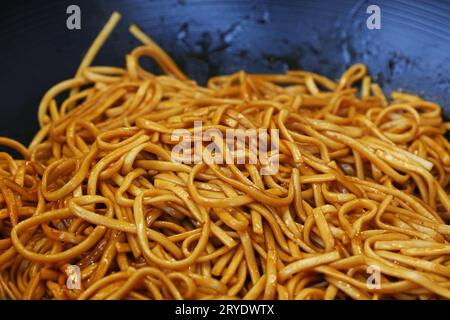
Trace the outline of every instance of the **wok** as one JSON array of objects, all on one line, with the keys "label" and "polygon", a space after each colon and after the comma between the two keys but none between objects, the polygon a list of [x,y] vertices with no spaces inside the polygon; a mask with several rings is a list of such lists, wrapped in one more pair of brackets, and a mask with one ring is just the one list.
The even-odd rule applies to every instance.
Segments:
[{"label": "wok", "polygon": [[[38,129],[37,108],[40,100],[47,89],[58,82],[73,76],[84,54],[97,34],[114,10],[121,12],[123,19],[95,61],[96,65],[124,65],[124,55],[139,43],[127,31],[128,24],[135,23],[164,48],[190,77],[204,84],[209,76],[231,73],[241,69],[250,72],[279,73],[291,69],[305,69],[336,78],[352,64],[360,62],[367,64],[372,77],[388,92],[396,88],[419,94],[442,105],[445,117],[450,118],[450,2],[425,0],[411,1],[316,1],[312,0],[296,1],[191,0],[167,1],[132,0],[34,1],[19,1],[3,2],[0,11],[0,93],[1,99],[0,134],[28,143]],[[70,30],[66,27],[67,7],[75,3],[81,8],[81,30]],[[370,4],[377,4],[381,10],[381,29],[368,29],[366,23],[370,15],[366,10]],[[154,64],[146,62],[150,71],[159,72]]]}]

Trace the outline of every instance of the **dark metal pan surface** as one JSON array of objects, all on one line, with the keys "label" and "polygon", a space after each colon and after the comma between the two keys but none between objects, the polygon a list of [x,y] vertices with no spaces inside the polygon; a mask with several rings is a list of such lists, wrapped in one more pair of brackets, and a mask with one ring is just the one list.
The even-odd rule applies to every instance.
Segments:
[{"label": "dark metal pan surface", "polygon": [[[442,105],[448,119],[450,115],[450,2],[425,0],[409,1],[376,1],[381,10],[381,29],[367,29],[366,21],[370,15],[366,11],[372,1],[317,1],[313,0],[295,1],[190,0],[168,1],[129,0],[63,1],[7,1],[0,9],[0,135],[13,137],[27,144],[37,129],[37,107],[42,96],[53,84],[73,76],[81,59],[95,37],[112,12],[116,10],[122,13],[123,18],[119,27],[108,41],[94,63],[100,65],[124,65],[124,55],[139,43],[126,31],[129,24],[136,23],[174,57],[175,61],[193,78],[203,84],[211,75],[231,73],[241,69],[250,72],[283,72],[289,69],[306,69],[337,78],[350,65],[359,62],[367,64],[372,75],[387,91],[398,89],[419,94]],[[66,27],[67,7],[75,3],[81,8],[81,30],[70,30]]]}]

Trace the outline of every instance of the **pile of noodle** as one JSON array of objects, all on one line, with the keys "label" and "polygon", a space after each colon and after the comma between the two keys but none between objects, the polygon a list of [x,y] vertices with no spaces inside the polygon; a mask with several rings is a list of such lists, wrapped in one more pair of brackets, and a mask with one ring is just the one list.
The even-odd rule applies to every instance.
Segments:
[{"label": "pile of noodle", "polygon": [[[43,96],[38,113],[40,129],[28,147],[8,138],[0,138],[0,144],[21,153],[22,158],[16,159],[4,151],[0,155],[0,298],[17,299],[450,299],[450,232],[449,219],[450,145],[444,135],[447,127],[442,118],[440,106],[414,95],[394,92],[389,100],[366,73],[366,66],[359,64],[352,66],[336,81],[307,71],[290,71],[286,74],[250,74],[243,72],[211,78],[204,88],[188,78],[160,48],[134,25],[129,29],[143,44],[126,56],[125,67],[91,66],[91,62],[121,16],[114,14],[88,52],[75,77],[55,85]],[[271,175],[260,175],[261,164],[218,164],[204,161],[192,165],[171,162],[171,151],[175,144],[170,135],[177,129],[192,130],[195,121],[201,121],[204,128],[279,130],[279,171]],[[165,75],[153,75],[140,66],[141,57],[149,57],[158,63]],[[80,271],[79,288],[68,287],[68,266],[77,266]]]}]

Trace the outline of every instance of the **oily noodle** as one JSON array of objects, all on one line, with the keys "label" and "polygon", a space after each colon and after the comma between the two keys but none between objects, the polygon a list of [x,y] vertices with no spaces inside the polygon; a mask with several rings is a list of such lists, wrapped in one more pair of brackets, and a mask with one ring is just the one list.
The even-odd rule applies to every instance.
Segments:
[{"label": "oily noodle", "polygon": [[[242,71],[230,75],[212,77],[205,88],[188,79],[165,52],[135,26],[129,29],[143,44],[126,56],[125,68],[90,65],[94,57],[121,17],[116,12],[106,25],[73,78],[55,85],[44,96],[38,110],[40,129],[28,147],[8,138],[0,138],[0,144],[21,153],[23,159],[14,159],[7,153],[0,153],[0,297],[9,299],[450,299],[450,201],[447,192],[450,180],[450,144],[443,135],[449,126],[442,122],[440,106],[413,95],[394,91],[389,101],[366,73],[366,66],[358,64],[348,69],[337,82],[320,75],[304,71],[290,71],[286,74],[248,74]],[[261,164],[219,164],[204,160],[194,164],[171,162],[171,151],[176,144],[170,137],[175,129],[193,130],[194,121],[202,121],[203,128],[279,130],[279,170],[273,175],[261,175]],[[156,77],[140,66],[140,58],[152,58],[165,74]],[[80,269],[81,282],[77,285],[76,266]],[[218,145],[230,142],[215,140]]]}]

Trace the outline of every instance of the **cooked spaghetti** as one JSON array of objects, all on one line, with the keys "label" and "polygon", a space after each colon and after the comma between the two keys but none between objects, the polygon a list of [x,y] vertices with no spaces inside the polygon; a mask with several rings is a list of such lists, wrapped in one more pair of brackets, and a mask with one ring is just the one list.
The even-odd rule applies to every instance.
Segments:
[{"label": "cooked spaghetti", "polygon": [[[317,74],[304,71],[290,71],[286,74],[250,74],[243,72],[211,78],[204,88],[186,77],[166,53],[134,25],[129,29],[143,44],[126,56],[125,68],[90,65],[121,16],[114,14],[88,52],[74,78],[55,85],[43,96],[38,113],[40,129],[28,147],[8,138],[0,138],[0,144],[20,153],[24,159],[15,159],[7,153],[0,153],[0,297],[7,299],[444,299],[450,299],[450,202],[448,192],[450,177],[450,145],[444,136],[447,126],[442,120],[440,106],[410,94],[394,92],[389,100],[366,73],[366,66],[359,64],[352,66],[336,82]],[[171,152],[175,144],[170,135],[177,129],[192,131],[194,121],[202,121],[204,128],[279,130],[279,168],[275,174],[261,175],[261,164],[220,164],[205,160],[191,165],[171,161]],[[148,57],[157,62],[165,75],[153,75],[140,66],[140,57]]]}]

